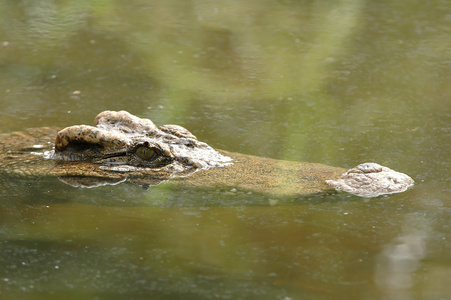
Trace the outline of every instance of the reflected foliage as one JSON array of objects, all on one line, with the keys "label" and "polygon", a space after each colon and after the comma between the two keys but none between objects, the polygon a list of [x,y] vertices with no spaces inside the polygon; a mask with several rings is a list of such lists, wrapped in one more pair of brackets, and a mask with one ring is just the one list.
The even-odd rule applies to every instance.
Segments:
[{"label": "reflected foliage", "polygon": [[367,1],[250,0],[244,1],[154,1],[136,0],[54,1],[0,0],[0,130],[4,132],[42,126],[65,126],[90,122],[99,111],[124,109],[160,124],[180,124],[214,147],[248,154],[346,167],[373,160],[411,175],[419,184],[405,194],[366,202],[340,195],[307,201],[280,201],[228,191],[200,192],[163,185],[148,193],[129,186],[91,190],[67,189],[61,182],[11,180],[11,186],[0,189],[0,297],[19,299],[39,294],[47,298],[128,296],[195,299],[306,299],[330,298],[441,299],[450,295],[449,276],[451,263],[449,186],[451,63],[449,58],[450,4],[447,0]]}]

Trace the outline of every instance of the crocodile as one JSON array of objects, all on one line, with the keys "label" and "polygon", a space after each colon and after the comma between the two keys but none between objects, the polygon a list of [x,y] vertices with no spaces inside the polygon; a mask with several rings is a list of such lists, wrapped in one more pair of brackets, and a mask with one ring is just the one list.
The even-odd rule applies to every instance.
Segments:
[{"label": "crocodile", "polygon": [[10,176],[56,176],[63,182],[75,187],[92,187],[117,184],[126,181],[148,188],[170,179],[175,184],[193,187],[223,188],[228,187],[245,191],[282,196],[302,196],[332,192],[336,190],[367,198],[402,192],[414,185],[413,179],[406,175],[375,163],[364,163],[348,170],[316,163],[287,161],[217,150],[200,141],[189,130],[177,125],[165,125],[157,127],[151,120],[137,117],[125,111],[103,111],[94,119],[94,126],[84,125],[75,125],[63,129],[48,127],[36,128],[0,135],[0,158],[1,172]]}]

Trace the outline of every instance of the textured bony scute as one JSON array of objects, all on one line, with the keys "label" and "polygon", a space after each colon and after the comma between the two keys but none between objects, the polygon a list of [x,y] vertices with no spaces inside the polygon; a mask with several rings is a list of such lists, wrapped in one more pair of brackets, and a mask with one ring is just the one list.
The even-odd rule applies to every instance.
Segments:
[{"label": "textured bony scute", "polygon": [[[196,137],[186,129],[177,125],[165,125],[158,127],[150,120],[137,117],[125,111],[104,111],[97,115],[94,121],[94,126],[82,125],[68,127],[58,132],[55,142],[55,151],[53,158],[58,161],[88,161],[104,165],[111,170],[132,171],[139,167],[160,168],[167,165],[175,173],[181,173],[177,170],[200,169],[205,169],[231,165],[231,158],[223,156],[205,143],[198,141]],[[158,154],[145,159],[136,153],[139,149],[148,148]]]}]

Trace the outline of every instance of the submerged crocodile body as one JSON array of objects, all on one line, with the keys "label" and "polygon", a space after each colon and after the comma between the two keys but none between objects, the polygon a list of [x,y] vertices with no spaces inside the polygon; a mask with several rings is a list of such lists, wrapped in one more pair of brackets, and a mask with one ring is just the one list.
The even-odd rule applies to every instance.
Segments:
[{"label": "submerged crocodile body", "polygon": [[312,163],[291,162],[215,150],[199,140],[185,128],[175,125],[166,125],[158,127],[150,120],[138,118],[124,111],[117,112],[106,111],[99,114],[94,121],[94,126],[78,125],[59,130],[55,128],[36,128],[21,132],[0,135],[0,161],[2,172],[11,176],[56,176],[62,181],[73,186],[82,187],[92,187],[129,181],[147,188],[172,178],[175,184],[197,187],[231,187],[241,190],[281,196],[308,195],[327,192],[334,189],[341,190],[363,197],[375,197],[381,195],[401,192],[413,185],[413,180],[406,175],[374,163],[366,163],[349,170]]}]

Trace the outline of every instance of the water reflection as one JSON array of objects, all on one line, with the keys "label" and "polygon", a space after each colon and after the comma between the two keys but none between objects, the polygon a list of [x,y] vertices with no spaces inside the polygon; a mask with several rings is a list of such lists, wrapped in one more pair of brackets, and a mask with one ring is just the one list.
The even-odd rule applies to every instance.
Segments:
[{"label": "water reflection", "polygon": [[427,242],[430,237],[432,229],[429,224],[430,220],[420,214],[417,213],[413,214],[407,214],[404,218],[403,230],[399,236],[392,240],[389,244],[385,245],[383,251],[379,256],[377,266],[375,272],[375,280],[388,299],[414,299],[416,295],[410,291],[414,287],[415,281],[415,276],[421,264],[421,260],[424,259],[427,253]]},{"label": "water reflection", "polygon": [[50,298],[120,297],[124,296],[196,299],[304,299],[447,298],[451,293],[449,282],[450,274],[449,141],[450,116],[449,1],[272,1],[128,1],[0,1],[0,132],[21,131],[29,127],[56,126],[61,127],[90,122],[99,111],[124,109],[160,124],[181,124],[215,148],[280,159],[314,162],[349,168],[366,161],[376,161],[411,175],[419,183],[407,193],[366,201],[343,195],[329,195],[305,199],[264,197],[231,189],[215,191],[176,188],[163,184],[147,191],[129,184],[88,189],[71,188],[55,179],[2,177],[0,192],[0,297],[16,299],[39,296]]}]

